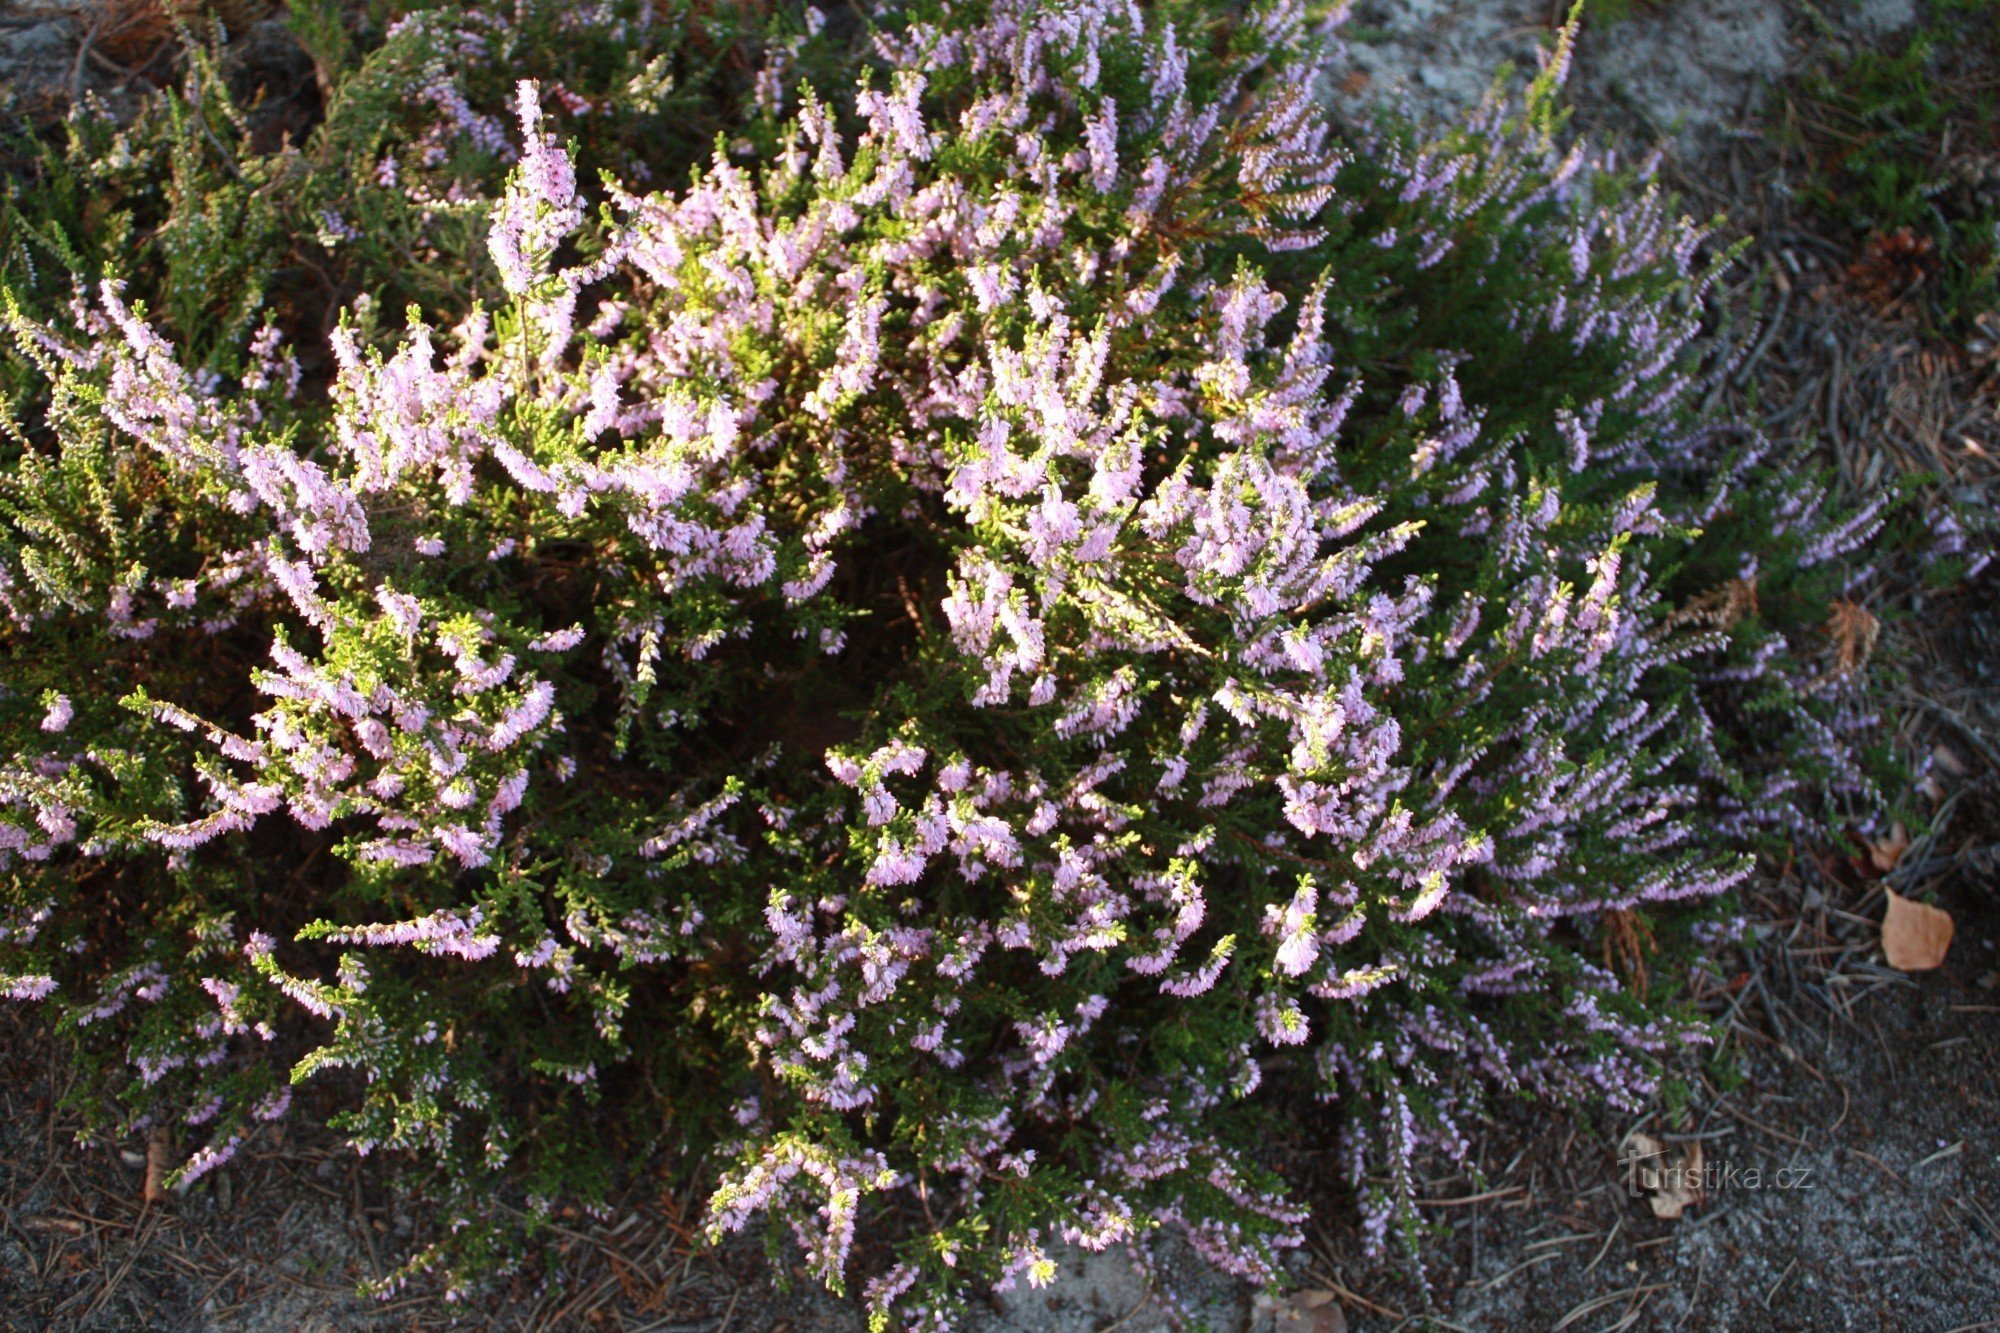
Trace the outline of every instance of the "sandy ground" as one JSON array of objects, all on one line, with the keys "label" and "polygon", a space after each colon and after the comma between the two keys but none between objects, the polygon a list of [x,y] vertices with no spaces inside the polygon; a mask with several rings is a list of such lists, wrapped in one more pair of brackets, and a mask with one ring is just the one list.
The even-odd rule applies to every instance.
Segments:
[{"label": "sandy ground", "polygon": [[[1883,703],[1909,753],[1936,756],[1928,780],[1934,827],[1885,876],[1852,860],[1803,850],[1758,888],[1755,943],[1696,981],[1742,1077],[1706,1080],[1685,1135],[1668,1136],[1655,1118],[1629,1122],[1523,1107],[1485,1128],[1478,1180],[1440,1172],[1424,1190],[1434,1235],[1421,1273],[1364,1261],[1338,1186],[1325,1187],[1296,1298],[1272,1301],[1221,1280],[1168,1244],[1149,1272],[1124,1255],[1080,1256],[1054,1287],[999,1298],[967,1324],[986,1333],[1206,1327],[1219,1330],[1556,1329],[2000,1329],[2000,679],[2000,591],[1984,587],[1925,596],[1902,586],[1878,606],[1909,675]],[[712,1251],[692,1246],[699,1201],[639,1181],[607,1220],[567,1219],[558,1256],[469,1310],[417,1296],[383,1308],[354,1299],[353,1284],[398,1261],[422,1235],[425,1219],[392,1196],[379,1170],[306,1130],[250,1149],[191,1194],[150,1210],[138,1203],[139,1170],[111,1150],[66,1147],[50,1045],[17,1016],[0,1016],[0,1330],[421,1328],[860,1329],[859,1313],[743,1243]],[[1580,126],[1634,144],[1669,143],[1669,173],[1696,212],[1724,209],[1759,236],[1731,298],[1747,304],[1759,272],[1783,274],[1781,310],[1731,394],[1752,390],[1778,434],[1821,442],[1857,491],[1921,468],[1944,474],[1930,493],[1991,504],[2000,475],[1956,442],[1983,439],[2000,458],[1993,377],[1913,336],[1904,321],[1843,294],[1846,253],[1794,210],[1767,120],[1770,88],[1826,41],[1879,42],[1915,21],[1917,0],[1853,0],[1816,22],[1796,0],[1636,0],[1629,18],[1584,30],[1572,87]],[[1547,0],[1358,0],[1347,32],[1349,58],[1327,95],[1349,111],[1383,103],[1446,118],[1479,100],[1502,59],[1531,71],[1551,32]],[[0,5],[0,112],[116,78],[76,54],[77,29],[58,4]],[[1944,969],[1910,978],[1882,966],[1876,927],[1886,889],[1936,892],[1960,931]],[[1629,1136],[1642,1130],[1703,1151],[1702,1194],[1678,1219],[1662,1219],[1631,1183]],[[1308,1155],[1325,1127],[1301,1120],[1297,1146]]]}]

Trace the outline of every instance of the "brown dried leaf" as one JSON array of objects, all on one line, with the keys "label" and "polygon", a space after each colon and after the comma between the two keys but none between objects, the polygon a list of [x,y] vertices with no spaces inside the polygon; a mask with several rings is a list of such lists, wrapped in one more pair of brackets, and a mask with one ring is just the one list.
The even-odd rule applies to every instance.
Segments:
[{"label": "brown dried leaf", "polygon": [[1626,1140],[1626,1162],[1631,1169],[1630,1188],[1647,1193],[1649,1205],[1657,1218],[1672,1220],[1681,1217],[1687,1208],[1699,1205],[1703,1197],[1703,1149],[1698,1141],[1681,1145],[1678,1149],[1651,1135],[1636,1132]]},{"label": "brown dried leaf", "polygon": [[1935,766],[1950,776],[1957,778],[1964,778],[1970,770],[1965,760],[1950,746],[1940,742],[1933,748],[1932,757]]},{"label": "brown dried leaf", "polygon": [[1332,1292],[1323,1290],[1307,1290],[1294,1294],[1289,1302],[1292,1317],[1290,1321],[1280,1323],[1280,1327],[1288,1327],[1311,1333],[1347,1333],[1347,1322],[1343,1311]]},{"label": "brown dried leaf", "polygon": [[172,1168],[172,1149],[170,1133],[165,1126],[155,1126],[148,1138],[142,1200],[149,1205],[163,1203],[168,1196],[162,1182]]},{"label": "brown dried leaf", "polygon": [[1882,943],[1885,956],[1890,966],[1904,972],[1935,969],[1944,962],[1954,931],[1954,923],[1950,914],[1941,909],[1905,898],[1886,887],[1887,902],[1882,929]]},{"label": "brown dried leaf", "polygon": [[1703,1149],[1698,1141],[1688,1145],[1688,1152],[1677,1167],[1672,1167],[1665,1171],[1661,1189],[1650,1200],[1655,1216],[1665,1219],[1679,1218],[1687,1207],[1700,1204],[1702,1196]]},{"label": "brown dried leaf", "polygon": [[1883,838],[1867,840],[1869,862],[1878,874],[1886,875],[1893,871],[1910,844],[1910,837],[1904,825],[1897,821]]}]

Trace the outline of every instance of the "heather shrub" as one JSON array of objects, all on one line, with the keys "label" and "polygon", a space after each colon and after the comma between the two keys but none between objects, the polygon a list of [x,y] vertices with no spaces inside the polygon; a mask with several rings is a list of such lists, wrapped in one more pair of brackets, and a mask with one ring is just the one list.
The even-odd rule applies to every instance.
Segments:
[{"label": "heather shrub", "polygon": [[[78,112],[50,178],[128,172],[96,206],[166,213],[143,244],[85,252],[60,189],[16,193],[9,216],[6,476],[0,486],[0,991],[39,1005],[73,1042],[99,1133],[171,1125],[196,1181],[319,1077],[347,1100],[336,1122],[360,1150],[398,1153],[443,1203],[447,1236],[404,1271],[473,1276],[560,1200],[601,1201],[619,1161],[711,1161],[710,1232],[769,1227],[893,1324],[946,1320],[967,1286],[1046,1281],[1054,1244],[1140,1246],[1169,1226],[1227,1271],[1267,1281],[1305,1216],[1267,1151],[1273,1120],[1321,1103],[1377,1244],[1412,1221],[1412,1154],[1454,1152],[1494,1094],[1639,1108],[1704,1029],[1633,952],[1705,949],[1758,841],[1869,814],[1875,803],[1843,613],[1876,512],[1833,512],[1813,472],[1699,408],[1713,374],[1694,348],[1720,258],[1638,167],[1560,143],[1554,64],[1518,108],[1498,102],[1435,142],[1401,126],[1329,127],[1311,99],[1325,44],[1296,7],[924,2],[830,23],[811,11],[424,12],[350,30],[331,9],[304,30],[329,93],[312,139],[264,146],[210,57],[136,126]],[[173,246],[226,206],[206,296],[195,302]]]}]

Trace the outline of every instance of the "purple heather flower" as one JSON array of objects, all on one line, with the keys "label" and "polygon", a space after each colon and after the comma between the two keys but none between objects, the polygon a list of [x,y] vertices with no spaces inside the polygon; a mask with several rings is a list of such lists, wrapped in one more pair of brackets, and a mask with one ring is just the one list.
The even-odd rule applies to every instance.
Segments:
[{"label": "purple heather flower", "polygon": [[70,700],[66,694],[54,693],[48,700],[46,713],[40,724],[42,731],[60,733],[68,726],[74,715],[74,710]]}]

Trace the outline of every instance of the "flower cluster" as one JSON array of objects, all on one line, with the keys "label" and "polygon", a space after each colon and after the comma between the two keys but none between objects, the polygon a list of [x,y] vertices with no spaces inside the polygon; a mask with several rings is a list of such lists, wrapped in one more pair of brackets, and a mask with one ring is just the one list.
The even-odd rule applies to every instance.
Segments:
[{"label": "flower cluster", "polygon": [[[1056,1241],[1101,1251],[1173,1227],[1223,1270],[1268,1282],[1304,1224],[1258,1116],[1278,1081],[1328,1102],[1377,1240],[1409,1217],[1415,1152],[1467,1153],[1465,1127],[1493,1091],[1642,1105],[1701,1027],[1612,971],[1605,933],[1637,914],[1665,948],[1747,872],[1752,839],[1872,798],[1851,671],[1828,673],[1818,629],[1881,515],[1829,512],[1825,494],[1749,428],[1700,418],[1704,239],[1637,169],[1555,145],[1547,123],[1560,57],[1520,112],[1499,103],[1432,143],[1399,126],[1333,127],[1309,101],[1309,60],[1338,53],[1289,0],[1259,0],[1219,39],[1197,6],[937,0],[882,10],[837,83],[805,77],[831,26],[809,11],[746,93],[743,125],[683,187],[650,190],[560,136],[607,106],[523,79],[508,144],[443,71],[491,59],[488,45],[431,41],[437,152],[462,138],[512,167],[480,195],[480,287],[386,325],[366,301],[293,360],[274,324],[248,341],[233,380],[200,374],[113,281],[47,313],[9,304],[6,329],[44,387],[0,516],[0,724],[0,993],[120,1031],[146,1088],[184,1087],[196,1178],[290,1104],[267,1049],[276,1024],[309,1050],[292,1077],[358,1070],[343,1129],[438,1168],[468,1256],[494,1188],[593,1193],[582,1125],[648,1122],[723,1153],[710,1230],[779,1223],[837,1288],[867,1227],[896,1245],[866,1294],[884,1320],[944,1322],[965,1285],[1046,1281]],[[159,872],[204,906],[190,964],[166,930],[109,953],[86,922]],[[67,533],[60,567],[33,553],[37,522]],[[392,158],[355,188],[404,189]],[[298,393],[300,363],[323,366],[323,394]]]}]

